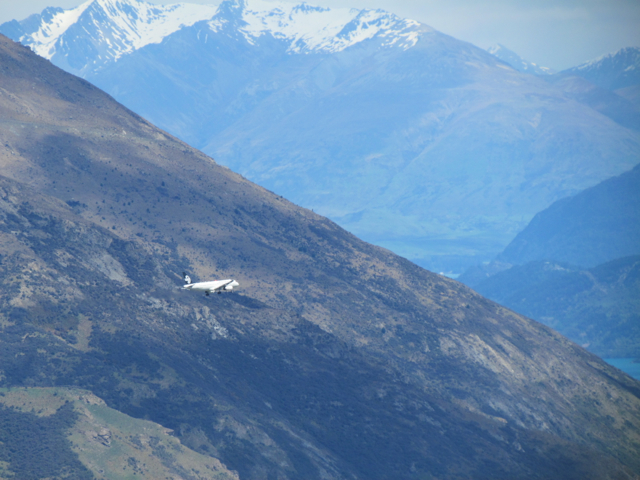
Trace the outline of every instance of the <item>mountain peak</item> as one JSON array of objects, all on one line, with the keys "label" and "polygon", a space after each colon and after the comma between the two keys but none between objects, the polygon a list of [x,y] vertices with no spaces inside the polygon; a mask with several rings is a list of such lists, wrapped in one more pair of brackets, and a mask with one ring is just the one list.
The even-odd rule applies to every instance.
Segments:
[{"label": "mountain peak", "polygon": [[487,49],[488,52],[520,72],[531,73],[537,75],[548,75],[554,73],[553,70],[546,67],[542,67],[535,64],[524,59],[516,53],[501,44],[497,44]]},{"label": "mountain peak", "polygon": [[[288,53],[334,53],[367,40],[377,39],[381,46],[405,49],[413,47],[427,27],[414,20],[402,19],[384,10],[362,10],[346,8],[333,9],[309,5],[305,3],[269,2],[262,0],[225,0],[218,6],[183,3],[168,5],[154,5],[141,0],[90,0],[72,9],[49,8],[22,21],[13,21],[0,25],[0,31],[14,40],[30,47],[38,54],[66,70],[84,77],[90,71],[96,71],[126,55],[147,45],[161,42],[168,36],[199,21],[209,20],[209,27],[214,33],[229,28],[253,45],[259,37],[269,35],[288,44]],[[82,44],[82,48],[70,48],[74,45]]]},{"label": "mountain peak", "polygon": [[623,62],[632,65],[640,63],[640,47],[625,47],[615,52],[611,52],[584,63],[573,68],[580,70],[585,70],[593,67],[597,68],[601,68],[609,62]]},{"label": "mountain peak", "polygon": [[584,78],[601,87],[612,90],[628,87],[636,85],[640,85],[640,47],[626,47],[615,52],[606,54],[577,66],[563,71],[561,75],[575,75]]},{"label": "mountain peak", "polygon": [[289,44],[289,53],[309,53],[313,52],[332,53],[343,50],[358,43],[378,37],[382,40],[383,46],[398,46],[405,49],[410,48],[416,44],[420,35],[419,31],[421,24],[417,21],[402,19],[391,13],[381,10],[360,10],[351,8],[339,8],[333,9],[309,5],[305,3],[293,4],[282,2],[274,3],[261,0],[226,0],[221,3],[217,14],[210,22],[211,29],[216,32],[233,17],[236,21],[241,20],[240,30],[248,42],[252,43],[264,35],[270,35]]},{"label": "mountain peak", "polygon": [[220,4],[218,8],[219,13],[223,14],[231,12],[240,11],[244,10],[246,6],[245,0],[223,0]]},{"label": "mountain peak", "polygon": [[[191,4],[155,5],[139,0],[90,0],[72,9],[47,8],[40,14],[33,15],[20,22],[13,21],[0,25],[0,32],[4,33],[14,40],[31,47],[38,55],[53,61],[75,74],[82,75],[89,69],[95,69],[120,57],[149,44],[161,42],[163,38],[185,26],[189,26],[199,21],[211,18],[218,11],[216,6]],[[79,42],[83,43],[82,54],[72,54],[70,47]]]}]

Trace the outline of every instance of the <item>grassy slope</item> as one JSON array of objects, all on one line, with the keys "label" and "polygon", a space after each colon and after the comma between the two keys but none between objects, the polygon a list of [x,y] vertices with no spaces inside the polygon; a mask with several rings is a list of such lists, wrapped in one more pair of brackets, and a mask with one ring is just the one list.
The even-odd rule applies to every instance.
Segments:
[{"label": "grassy slope", "polygon": [[[42,445],[48,437],[37,431],[38,419],[45,420],[60,414],[62,408],[72,408],[75,415],[63,433],[67,441],[54,448],[50,448],[52,468],[63,468],[72,462],[64,461],[74,455],[88,471],[77,467],[73,478],[80,478],[83,474],[90,479],[89,471],[96,479],[115,480],[136,478],[152,480],[176,475],[186,479],[238,479],[237,475],[226,469],[218,460],[197,453],[181,444],[178,439],[170,435],[171,431],[153,422],[133,418],[108,407],[105,402],[88,391],[65,387],[33,388],[0,388],[0,403],[5,409],[10,408],[13,412],[26,418],[25,423],[37,434],[29,435],[29,428],[24,428],[32,448],[30,456],[21,455],[27,464],[43,463],[50,459],[40,453],[47,447]],[[8,463],[4,474],[11,472],[21,478],[26,474],[24,466]],[[9,441],[9,449],[13,446],[10,442],[18,440],[13,436]],[[47,429],[46,434],[50,435],[51,431]]]}]

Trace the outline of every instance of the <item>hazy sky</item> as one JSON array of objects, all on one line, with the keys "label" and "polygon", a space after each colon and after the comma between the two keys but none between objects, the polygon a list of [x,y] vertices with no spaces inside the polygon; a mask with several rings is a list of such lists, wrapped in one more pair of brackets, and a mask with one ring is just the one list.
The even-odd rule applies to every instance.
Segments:
[{"label": "hazy sky", "polygon": [[[484,49],[499,42],[519,54],[524,58],[537,64],[559,70],[573,66],[627,46],[640,46],[640,0],[402,0],[308,0],[307,3],[332,7],[381,8],[407,18],[418,20],[456,38],[468,41]],[[0,0],[0,23],[13,19],[22,19],[33,13],[38,13],[47,6],[69,8],[82,4],[83,0]],[[187,0],[187,3],[220,3],[214,0]],[[147,0],[153,3],[178,3],[174,0]]]}]

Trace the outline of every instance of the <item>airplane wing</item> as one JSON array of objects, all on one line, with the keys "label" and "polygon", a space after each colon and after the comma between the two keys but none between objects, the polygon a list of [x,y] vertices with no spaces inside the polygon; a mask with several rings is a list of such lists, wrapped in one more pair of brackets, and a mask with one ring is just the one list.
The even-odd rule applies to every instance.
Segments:
[{"label": "airplane wing", "polygon": [[225,289],[227,286],[231,284],[234,280],[230,279],[226,280],[223,280],[211,282],[212,284],[213,282],[214,286],[212,286],[211,291],[217,291]]},{"label": "airplane wing", "polygon": [[227,280],[222,280],[210,282],[208,286],[209,291],[219,293],[223,291],[232,292],[235,287],[239,286],[239,284],[236,280],[232,279],[225,279]]}]

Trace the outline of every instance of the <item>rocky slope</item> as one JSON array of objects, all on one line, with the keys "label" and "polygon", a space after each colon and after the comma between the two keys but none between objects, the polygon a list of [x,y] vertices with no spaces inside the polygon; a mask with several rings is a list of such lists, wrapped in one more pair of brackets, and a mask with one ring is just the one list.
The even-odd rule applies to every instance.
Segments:
[{"label": "rocky slope", "polygon": [[[83,80],[67,75],[22,46],[0,37],[0,174],[0,301],[2,386],[7,387],[77,386],[89,390],[117,411],[173,429],[183,445],[216,460],[243,479],[282,478],[583,478],[631,478],[639,474],[640,384],[551,330],[488,301],[457,282],[432,274],[385,250],[366,244],[327,220],[253,184],[141,119]],[[199,296],[177,291],[183,269],[201,278],[234,276],[242,284],[242,294]]]},{"label": "rocky slope", "polygon": [[[6,24],[1,28],[70,72],[79,73],[131,109],[257,183],[301,205],[327,216],[362,238],[388,248],[435,271],[462,271],[466,265],[493,258],[535,214],[556,201],[633,167],[640,156],[640,113],[615,94],[602,105],[602,96],[515,71],[485,51],[442,34],[425,25],[381,11],[320,8],[249,0],[225,0],[210,18],[180,26],[170,12],[149,15],[150,5],[134,1],[96,0],[79,10],[44,15],[26,22]],[[133,20],[150,17],[149,27]]]}]

